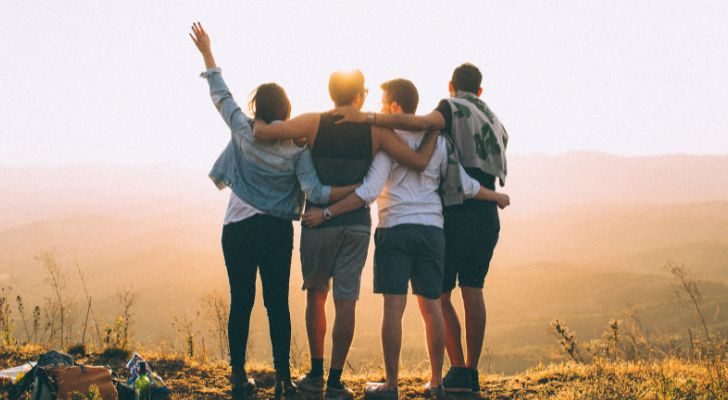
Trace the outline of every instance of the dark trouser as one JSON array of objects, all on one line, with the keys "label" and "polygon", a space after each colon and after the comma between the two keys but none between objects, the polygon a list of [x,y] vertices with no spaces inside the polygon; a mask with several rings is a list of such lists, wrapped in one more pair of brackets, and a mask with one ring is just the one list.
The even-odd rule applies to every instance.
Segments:
[{"label": "dark trouser", "polygon": [[267,311],[273,352],[274,366],[279,375],[289,375],[291,328],[290,315],[288,303],[290,270],[293,241],[293,222],[265,215],[256,215],[250,218],[223,226],[222,242],[224,257],[227,269],[231,292],[231,303],[228,329],[231,358],[231,366],[243,368],[245,363],[251,313],[255,298],[257,269],[260,268],[264,302]]}]

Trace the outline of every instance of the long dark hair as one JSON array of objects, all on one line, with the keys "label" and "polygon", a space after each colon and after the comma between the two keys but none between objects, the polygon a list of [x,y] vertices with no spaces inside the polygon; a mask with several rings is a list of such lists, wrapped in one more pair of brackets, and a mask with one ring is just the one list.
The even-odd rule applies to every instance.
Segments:
[{"label": "long dark hair", "polygon": [[279,85],[275,83],[264,83],[257,87],[252,96],[248,106],[255,119],[260,119],[270,124],[273,120],[287,120],[290,116],[291,108],[291,104],[284,89]]}]

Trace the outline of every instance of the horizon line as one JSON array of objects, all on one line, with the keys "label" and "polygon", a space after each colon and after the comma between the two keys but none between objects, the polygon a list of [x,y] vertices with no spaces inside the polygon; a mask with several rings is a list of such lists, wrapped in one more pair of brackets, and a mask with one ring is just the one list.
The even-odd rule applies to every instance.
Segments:
[{"label": "horizon line", "polygon": [[[579,155],[591,155],[597,157],[609,157],[625,159],[650,159],[676,157],[719,158],[728,158],[728,153],[666,153],[644,154],[619,154],[595,150],[569,150],[562,152],[555,153],[541,152],[534,152],[514,153],[509,155],[509,157],[548,157],[555,158]],[[14,164],[0,163],[0,169],[12,169],[35,168],[43,169],[56,168],[78,168],[92,166],[106,168],[139,168],[162,167],[168,168],[173,167],[181,169],[197,169],[202,167],[200,166],[164,161],[147,163],[129,164],[121,162],[107,162],[86,161],[82,162],[31,164],[22,163]]]}]

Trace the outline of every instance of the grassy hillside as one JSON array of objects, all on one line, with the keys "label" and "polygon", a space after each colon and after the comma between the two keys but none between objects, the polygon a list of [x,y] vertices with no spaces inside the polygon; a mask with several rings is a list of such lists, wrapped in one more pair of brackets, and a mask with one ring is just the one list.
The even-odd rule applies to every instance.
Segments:
[{"label": "grassy hillside", "polygon": [[[478,394],[448,396],[454,399],[585,399],[728,399],[728,361],[724,358],[716,357],[697,361],[667,359],[659,361],[600,361],[589,364],[565,363],[542,365],[514,375],[481,374],[480,381],[483,392]],[[218,400],[229,399],[229,367],[221,362],[211,362],[158,353],[148,354],[147,359],[154,370],[163,377],[173,393],[172,400]],[[428,379],[426,372],[410,369],[400,373],[400,399],[422,399],[423,388]],[[262,399],[273,398],[274,371],[264,365],[253,365],[250,369],[250,376],[254,378],[259,388],[258,397]],[[381,381],[383,377],[381,370],[372,370],[353,374],[347,371],[344,376],[345,381],[355,391],[356,399],[363,399],[363,389],[366,381]],[[15,365],[37,355],[38,349],[18,349],[0,354],[0,368]],[[124,360],[93,355],[76,359],[89,364],[112,366],[122,376],[126,376],[123,366]],[[308,395],[302,399],[315,399],[320,397]],[[295,376],[303,371],[294,371]]]}]

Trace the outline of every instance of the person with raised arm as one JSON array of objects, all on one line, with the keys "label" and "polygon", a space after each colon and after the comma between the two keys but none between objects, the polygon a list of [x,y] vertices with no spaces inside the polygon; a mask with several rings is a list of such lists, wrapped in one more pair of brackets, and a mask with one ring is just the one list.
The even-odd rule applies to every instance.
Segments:
[{"label": "person with raised arm", "polygon": [[[359,294],[362,271],[366,261],[370,237],[371,216],[368,208],[361,207],[341,217],[328,221],[314,229],[303,226],[300,245],[303,280],[303,289],[307,291],[306,322],[311,360],[310,372],[296,381],[301,390],[318,393],[324,390],[327,400],[353,399],[353,392],[340,380],[354,334],[356,307]],[[415,151],[390,129],[373,127],[366,123],[336,124],[333,111],[304,114],[279,124],[271,125],[256,121],[254,133],[257,138],[305,140],[310,148],[318,176],[325,185],[347,185],[360,183],[366,174],[376,153],[383,151],[402,164],[420,171],[426,168],[433,153],[437,136],[435,132],[426,134],[422,145]],[[359,110],[363,106],[367,93],[363,74],[358,70],[350,72],[334,72],[329,79],[329,94],[336,108],[348,106]],[[333,327],[331,358],[328,378],[325,383],[323,367],[326,324],[325,304],[331,287],[333,293],[335,316]],[[321,202],[311,199],[307,207],[325,208],[330,202]]]},{"label": "person with raised arm", "polygon": [[[325,203],[341,198],[351,193],[356,185],[334,187],[322,185],[316,174],[310,150],[289,140],[260,140],[253,136],[253,120],[247,117],[233,98],[213,57],[209,36],[199,22],[192,25],[190,36],[203,57],[206,70],[200,75],[208,81],[212,101],[230,130],[230,141],[215,163],[209,175],[219,189],[229,187],[231,192],[222,230],[222,247],[230,285],[231,298],[228,331],[230,353],[232,396],[234,400],[253,398],[257,389],[254,380],[248,377],[245,370],[246,353],[251,313],[255,298],[257,272],[260,271],[264,303],[267,312],[276,373],[275,398],[296,396],[296,386],[292,383],[289,364],[291,325],[288,299],[293,237],[292,221],[300,218],[305,196],[312,202]],[[258,87],[249,105],[256,120],[272,123],[289,119],[291,105],[283,88],[274,83],[265,83]]]},{"label": "person with raised arm", "polygon": [[[454,392],[480,391],[478,365],[483,346],[486,323],[486,311],[483,291],[484,283],[499,236],[500,224],[497,204],[490,202],[483,202],[466,199],[454,189],[444,195],[444,227],[446,242],[445,270],[441,300],[447,335],[446,348],[451,367],[444,379],[445,389]],[[351,107],[337,109],[337,115],[344,117],[336,123],[367,123],[377,126],[415,131],[428,130],[440,130],[453,141],[456,155],[468,174],[486,188],[494,190],[496,178],[503,187],[507,173],[506,150],[509,136],[501,122],[480,97],[482,93],[482,75],[477,66],[467,63],[456,68],[449,83],[450,97],[442,100],[435,110],[426,115],[366,113]],[[457,282],[460,286],[465,312],[465,337],[467,349],[467,358],[463,351],[460,322],[451,300],[451,293]]]}]

